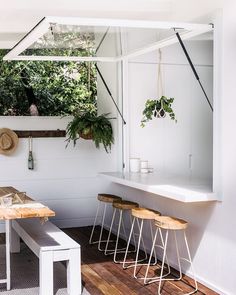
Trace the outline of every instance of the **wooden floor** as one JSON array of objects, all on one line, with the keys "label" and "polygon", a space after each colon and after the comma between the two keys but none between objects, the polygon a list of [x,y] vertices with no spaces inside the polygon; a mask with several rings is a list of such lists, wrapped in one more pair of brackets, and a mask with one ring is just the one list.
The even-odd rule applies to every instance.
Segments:
[{"label": "wooden floor", "polygon": [[[91,230],[91,227],[83,227],[77,228],[65,229],[64,231],[81,245],[82,249],[82,272],[83,284],[92,295],[99,295],[103,294],[108,295],[131,295],[138,294],[146,295],[157,294],[158,283],[154,283],[144,286],[141,280],[135,280],[132,276],[132,268],[123,270],[121,264],[114,264],[111,256],[106,256],[97,250],[97,245],[90,245],[88,243]],[[176,295],[190,292],[194,289],[191,286],[194,281],[185,275],[181,281],[164,282],[162,292],[163,295],[170,295],[168,294]],[[205,295],[203,294],[212,295],[216,295],[217,293],[200,284],[199,285],[199,291],[194,294]],[[156,266],[152,267],[153,275],[157,270]],[[177,272],[173,270],[174,275],[177,277]],[[140,275],[144,270],[145,269],[140,269]],[[99,231],[97,227],[96,232],[97,236]]]},{"label": "wooden floor", "polygon": [[[149,285],[143,285],[142,281],[133,279],[132,274],[132,268],[123,270],[121,265],[113,263],[111,256],[106,256],[97,250],[97,245],[89,245],[89,238],[91,230],[91,227],[83,227],[79,228],[62,229],[81,245],[82,251],[81,255],[82,257],[82,274],[83,284],[92,295],[132,295],[136,294],[143,295],[157,295],[158,283],[153,283]],[[193,290],[191,286],[194,281],[185,275],[181,281],[164,282],[162,292],[163,295],[177,295],[187,293]],[[201,295],[219,295],[219,294],[209,289],[201,284],[198,284],[199,290],[196,294]],[[0,233],[0,244],[5,243],[5,235]],[[151,275],[155,274],[157,270],[157,266],[153,267]],[[172,269],[173,274],[177,277],[178,273]],[[98,237],[99,228],[97,228],[95,233]],[[144,272],[143,268],[140,269],[140,275]]]}]

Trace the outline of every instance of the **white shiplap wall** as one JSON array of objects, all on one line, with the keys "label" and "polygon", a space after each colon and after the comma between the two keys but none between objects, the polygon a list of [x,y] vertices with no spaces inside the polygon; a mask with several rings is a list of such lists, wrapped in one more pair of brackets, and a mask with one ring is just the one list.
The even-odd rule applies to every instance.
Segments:
[{"label": "white shiplap wall", "polygon": [[[177,120],[176,124],[167,117],[163,120],[155,119],[147,123],[145,127],[141,129],[140,124],[145,103],[147,99],[155,99],[157,96],[158,84],[157,80],[158,66],[158,52],[143,56],[129,62],[129,76],[128,80],[129,86],[128,98],[130,107],[129,130],[130,137],[129,142],[130,157],[138,157],[144,160],[149,160],[150,166],[162,173],[181,175],[187,178],[191,178],[212,181],[213,136],[213,114],[196,80],[179,44],[176,44],[162,49],[162,65],[163,95],[175,98],[173,105]],[[212,41],[208,40],[204,41],[185,41],[186,46],[208,95],[211,101],[213,96],[213,67],[212,60],[213,52]]]},{"label": "white shiplap wall", "polygon": [[[113,146],[112,153],[108,154],[102,148],[98,150],[91,141],[80,140],[75,148],[72,143],[66,148],[65,138],[39,138],[33,140],[33,151],[35,162],[35,170],[32,171],[27,169],[28,145],[28,139],[19,139],[19,145],[15,153],[10,156],[6,156],[0,155],[0,186],[13,186],[22,191],[25,191],[35,199],[41,201],[52,209],[56,211],[56,217],[53,219],[56,224],[61,227],[80,226],[92,224],[96,208],[96,196],[98,192],[109,191],[109,185],[101,179],[97,177],[97,173],[101,171],[113,171],[117,169],[117,144]],[[71,118],[47,117],[0,117],[0,127],[7,127],[15,130],[64,129]],[[115,130],[117,122],[113,122]],[[1,224],[1,230],[3,230],[3,224]]]},{"label": "white shiplap wall", "polygon": [[[66,148],[65,138],[42,138],[33,140],[33,150],[35,162],[35,170],[31,171],[27,169],[28,146],[28,139],[20,139],[19,146],[16,152],[12,156],[8,157],[0,155],[0,186],[10,185],[28,193],[35,199],[43,202],[56,212],[56,217],[52,220],[60,227],[80,226],[91,225],[94,219],[97,205],[96,197],[99,192],[111,192],[113,184],[107,182],[98,177],[98,172],[113,171],[120,170],[122,165],[122,148],[121,125],[117,111],[104,85],[98,75],[97,87],[98,97],[97,101],[99,114],[106,113],[110,113],[109,117],[114,118],[111,122],[113,127],[114,137],[115,141],[111,153],[107,154],[103,148],[97,149],[92,141],[79,140],[75,148],[72,143]],[[62,118],[58,117],[0,117],[0,127],[6,127],[17,130],[34,130],[65,129],[71,117]],[[119,65],[115,63],[97,63],[118,105],[122,104],[121,90],[119,84]],[[107,50],[116,52],[116,38],[114,34],[111,34],[105,38],[99,50],[99,54],[106,54]],[[4,229],[2,223],[0,230]]]},{"label": "white shiplap wall", "polygon": [[[177,44],[162,50],[162,65],[164,81],[164,93],[168,96],[175,97],[174,109],[178,120],[177,124],[168,119],[151,121],[144,129],[139,126],[145,101],[149,98],[155,98],[157,94],[157,51],[128,62],[128,82],[129,90],[126,97],[129,115],[127,127],[129,131],[128,145],[129,157],[138,157],[148,160],[151,166],[157,171],[164,173],[183,174],[187,179],[194,178],[207,180],[212,178],[212,154],[213,150],[212,135],[212,114],[197,83],[181,49]],[[222,286],[216,282],[221,280],[222,273],[219,268],[219,260],[215,254],[220,252],[218,229],[215,225],[220,215],[220,205],[213,202],[204,203],[192,203],[188,204],[176,201],[143,191],[116,184],[113,188],[113,193],[117,193],[130,201],[136,201],[142,206],[158,210],[164,215],[170,215],[185,219],[190,223],[187,233],[198,280],[203,282],[213,288],[218,289]],[[187,41],[186,45],[209,96],[212,100],[213,83],[212,78],[213,69],[212,58],[212,41]],[[173,243],[169,243],[170,249],[168,256],[169,262],[176,267],[177,263],[174,251],[171,251]],[[148,227],[145,227],[144,236],[146,246],[151,246],[151,235]],[[188,154],[193,154],[193,163],[191,171],[188,162]],[[183,264],[184,271],[189,271],[189,265]],[[126,224],[128,230],[128,218]],[[163,255],[159,251],[157,255]],[[129,38],[130,44],[133,39]]]}]

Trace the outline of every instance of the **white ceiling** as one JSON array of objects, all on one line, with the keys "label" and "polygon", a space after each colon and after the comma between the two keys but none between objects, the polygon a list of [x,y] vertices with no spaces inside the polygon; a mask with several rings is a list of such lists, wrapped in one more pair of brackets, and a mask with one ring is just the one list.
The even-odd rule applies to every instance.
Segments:
[{"label": "white ceiling", "polygon": [[127,18],[134,19],[186,21],[198,18],[210,13],[220,6],[221,1],[205,0],[118,0],[35,0],[10,0],[6,1],[2,1],[0,8],[0,48],[12,48],[18,40],[22,37],[41,19],[45,16],[53,15],[54,16],[69,16],[92,17]]}]

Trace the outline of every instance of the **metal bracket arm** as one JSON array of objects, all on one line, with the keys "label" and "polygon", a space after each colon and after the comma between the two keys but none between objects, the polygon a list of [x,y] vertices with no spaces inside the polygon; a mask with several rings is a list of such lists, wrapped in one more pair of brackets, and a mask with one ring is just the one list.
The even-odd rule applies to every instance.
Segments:
[{"label": "metal bracket arm", "polygon": [[176,35],[181,46],[187,59],[190,66],[193,72],[195,77],[199,84],[206,99],[212,111],[213,111],[213,109],[212,105],[204,88],[200,80],[200,77],[199,77],[194,65],[193,64],[191,59],[183,42],[178,32],[176,32]]},{"label": "metal bracket arm", "polygon": [[126,121],[125,121],[123,116],[117,104],[114,99],[110,90],[105,80],[98,67],[96,63],[95,65],[96,69],[106,89],[114,104],[122,120],[124,125],[126,124]]}]

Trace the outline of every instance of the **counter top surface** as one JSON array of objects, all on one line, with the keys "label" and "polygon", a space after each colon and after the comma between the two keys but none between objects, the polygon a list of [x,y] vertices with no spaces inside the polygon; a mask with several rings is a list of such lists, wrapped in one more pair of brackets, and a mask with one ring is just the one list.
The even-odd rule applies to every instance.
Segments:
[{"label": "counter top surface", "polygon": [[146,174],[136,173],[109,172],[108,172],[106,173],[99,173],[100,176],[105,178],[113,182],[131,187],[138,189],[164,197],[184,202],[199,202],[214,201],[218,201],[217,194],[212,191],[211,184],[206,182],[195,180],[190,180],[175,176],[164,176],[159,173],[150,173]]}]

